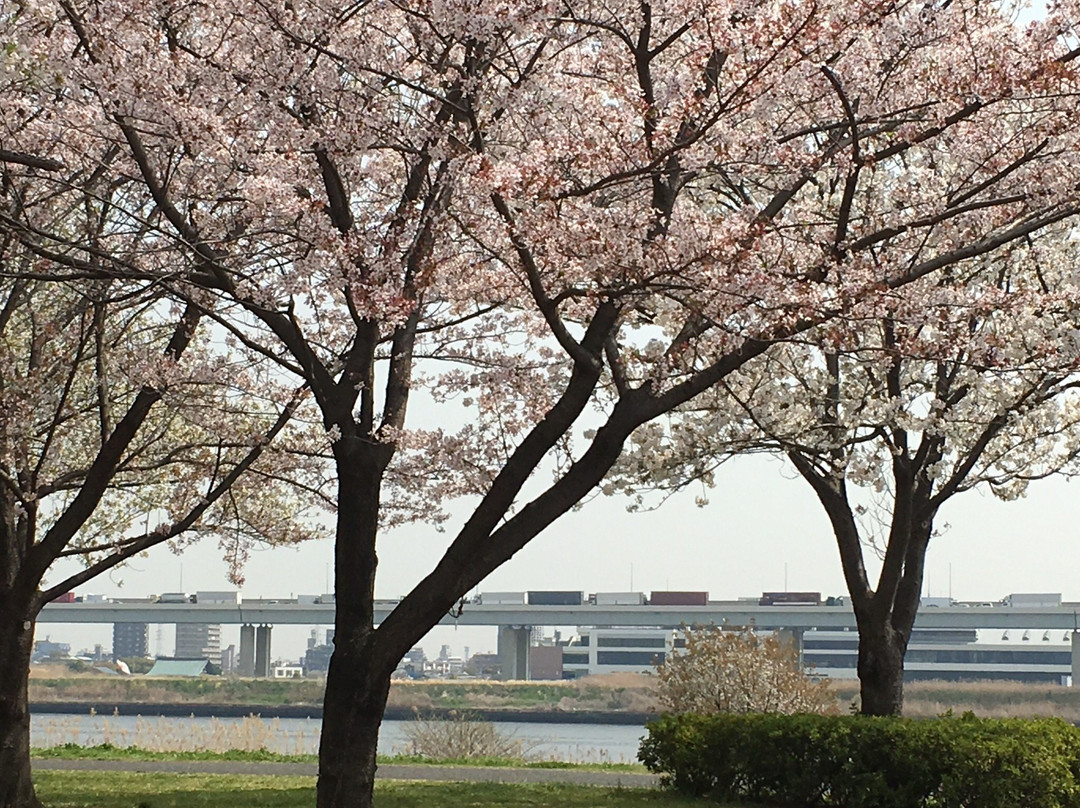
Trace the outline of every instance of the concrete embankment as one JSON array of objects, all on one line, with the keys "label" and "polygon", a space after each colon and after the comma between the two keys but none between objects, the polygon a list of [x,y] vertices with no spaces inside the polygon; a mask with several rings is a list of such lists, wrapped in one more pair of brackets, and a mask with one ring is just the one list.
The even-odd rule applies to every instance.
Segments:
[{"label": "concrete embankment", "polygon": [[[263,718],[303,718],[322,719],[322,705],[302,705],[216,704],[187,702],[165,703],[139,703],[104,701],[31,702],[31,714],[88,714],[92,712],[99,715],[148,716],[244,717],[250,715],[257,715]],[[442,718],[460,715],[462,711],[479,720],[499,722],[599,724],[642,726],[654,715],[650,713],[619,711],[581,711],[466,708],[462,710],[446,708],[426,708],[419,711],[406,707],[388,707],[384,716],[386,720],[411,720],[419,715],[425,718]]]}]

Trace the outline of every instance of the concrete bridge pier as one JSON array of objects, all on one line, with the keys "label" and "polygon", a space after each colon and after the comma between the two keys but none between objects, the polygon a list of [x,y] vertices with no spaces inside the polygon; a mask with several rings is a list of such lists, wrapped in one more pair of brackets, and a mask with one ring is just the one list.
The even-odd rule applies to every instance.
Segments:
[{"label": "concrete bridge pier", "polygon": [[271,646],[271,636],[272,626],[265,624],[257,626],[250,624],[242,624],[240,631],[240,644],[237,671],[242,676],[251,676],[265,678],[270,676]]},{"label": "concrete bridge pier", "polygon": [[254,676],[262,678],[270,677],[271,647],[271,636],[272,626],[264,624],[258,626],[255,633],[255,665]]},{"label": "concrete bridge pier", "polygon": [[532,626],[506,625],[498,627],[497,651],[501,668],[500,679],[505,680],[527,680],[529,676],[529,653]]},{"label": "concrete bridge pier", "polygon": [[779,635],[784,642],[790,643],[792,647],[796,652],[799,666],[805,670],[804,649],[804,636],[805,630],[800,628],[787,628],[779,630]]},{"label": "concrete bridge pier", "polygon": [[242,624],[240,630],[240,636],[239,655],[237,667],[237,672],[242,676],[254,676],[255,666],[255,626],[251,624]]}]

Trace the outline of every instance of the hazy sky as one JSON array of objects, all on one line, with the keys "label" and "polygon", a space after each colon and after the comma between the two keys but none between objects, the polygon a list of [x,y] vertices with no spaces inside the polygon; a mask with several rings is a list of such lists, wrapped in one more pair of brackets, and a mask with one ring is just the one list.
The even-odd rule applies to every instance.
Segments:
[{"label": "hazy sky", "polygon": [[[776,590],[786,589],[841,594],[845,589],[836,549],[825,515],[809,488],[781,461],[759,457],[734,460],[718,471],[716,488],[708,492],[709,504],[699,509],[693,502],[700,489],[671,498],[659,511],[633,514],[626,511],[625,500],[598,497],[557,522],[482,584],[478,591],[549,589],[595,591],[707,590],[713,599],[731,599]],[[979,490],[955,497],[938,515],[943,534],[933,540],[928,554],[926,591],[943,596],[950,593],[960,600],[998,600],[1012,592],[1061,592],[1066,600],[1080,601],[1080,482],[1054,479],[1033,483],[1026,498],[1006,504]],[[206,541],[178,556],[163,548],[111,575],[101,577],[76,591],[135,597],[164,592],[231,589],[216,543]],[[284,597],[326,592],[328,576],[332,586],[332,541],[325,540],[293,548],[253,550],[243,597]],[[411,526],[388,533],[380,546],[379,598],[401,596],[436,562],[450,537],[425,526]],[[494,628],[439,628],[422,643],[431,657],[444,642],[455,652],[495,650]],[[37,636],[72,643],[73,651],[100,642],[111,647],[110,627],[40,625]],[[277,626],[273,636],[273,656],[295,660],[303,653],[309,629]],[[151,630],[151,652],[172,653],[172,626]],[[238,627],[223,627],[223,645],[237,642]]]}]

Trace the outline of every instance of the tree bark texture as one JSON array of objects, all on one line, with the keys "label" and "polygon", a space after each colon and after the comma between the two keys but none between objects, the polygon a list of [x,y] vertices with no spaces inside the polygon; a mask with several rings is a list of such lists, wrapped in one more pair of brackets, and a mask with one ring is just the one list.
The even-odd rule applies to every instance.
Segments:
[{"label": "tree bark texture", "polygon": [[390,457],[385,447],[380,448],[360,440],[345,438],[334,445],[338,474],[338,510],[335,547],[335,647],[327,674],[319,758],[317,808],[368,808],[372,805],[378,735],[397,658],[391,661],[377,640],[373,623],[375,574],[377,567],[376,545],[382,476]]},{"label": "tree bark texture", "polygon": [[27,611],[0,599],[0,808],[42,808],[32,784],[30,753],[30,718],[28,702],[28,680],[34,633],[34,621]]},{"label": "tree bark texture", "polygon": [[903,661],[907,645],[907,635],[896,630],[885,620],[866,624],[859,622],[858,676],[860,681],[861,715],[886,716],[900,715],[903,707]]},{"label": "tree bark texture", "polygon": [[319,755],[319,775],[317,789],[317,808],[371,808],[376,767],[376,755],[378,736],[390,686],[390,672],[385,672],[371,660],[351,659],[335,650],[328,672]]}]

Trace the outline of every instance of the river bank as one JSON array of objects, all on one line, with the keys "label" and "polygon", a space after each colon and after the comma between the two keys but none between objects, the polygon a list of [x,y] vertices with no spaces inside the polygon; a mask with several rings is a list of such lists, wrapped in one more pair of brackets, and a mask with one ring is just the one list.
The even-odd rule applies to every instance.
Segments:
[{"label": "river bank", "polygon": [[[162,703],[100,701],[53,701],[49,702],[30,702],[31,714],[38,715],[66,714],[114,716],[213,717],[223,718],[255,715],[264,719],[281,718],[322,719],[322,705],[190,703],[167,702]],[[609,711],[566,711],[535,709],[468,708],[467,713],[478,720],[498,722],[643,726],[649,719],[655,716],[655,712]],[[386,708],[384,720],[408,721],[420,715],[426,718],[449,718],[461,714],[461,709],[433,707],[421,710],[399,706]]]},{"label": "river bank", "polygon": [[[65,675],[60,667],[34,668],[28,692],[35,712],[95,712],[103,714],[184,715],[320,717],[324,682],[317,679],[278,680],[225,677],[172,678],[126,677],[96,673]],[[505,682],[473,679],[396,681],[391,688],[386,716],[407,719],[417,715],[442,715],[465,711],[490,720],[639,724],[663,709],[654,692],[655,678],[645,674],[614,674],[569,681],[541,682]],[[933,717],[949,710],[989,717],[1028,717],[1055,716],[1080,723],[1080,688],[1013,682],[955,682],[931,681],[908,683],[905,689],[905,714],[912,717]],[[832,681],[838,711],[847,712],[858,697],[858,684],[854,681]]]},{"label": "river bank", "polygon": [[[189,678],[105,675],[97,672],[61,676],[55,666],[51,669],[33,669],[29,685],[29,701],[44,711],[46,705],[78,705],[112,712],[113,708],[128,709],[128,705],[151,705],[161,710],[176,708],[189,711],[199,705],[237,707],[243,715],[253,711],[269,714],[275,710],[288,708],[288,715],[320,715],[325,681],[318,679],[263,679],[211,676]],[[476,713],[494,713],[504,711],[553,714],[645,714],[658,712],[661,707],[653,691],[653,677],[633,674],[616,674],[569,681],[547,681],[509,682],[473,679],[394,681],[388,700],[388,710],[398,715],[454,710]]]}]

